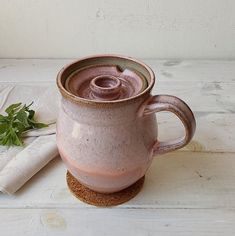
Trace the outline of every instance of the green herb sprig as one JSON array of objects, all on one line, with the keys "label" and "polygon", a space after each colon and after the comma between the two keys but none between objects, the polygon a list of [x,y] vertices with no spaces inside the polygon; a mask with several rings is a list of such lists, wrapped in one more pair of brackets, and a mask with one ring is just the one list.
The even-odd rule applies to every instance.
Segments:
[{"label": "green herb sprig", "polygon": [[22,105],[22,103],[19,103],[13,104],[8,107],[7,107],[5,111],[7,115],[5,116],[0,114],[0,145],[11,146],[23,146],[22,135],[22,133],[31,129],[42,128],[49,126],[47,124],[39,123],[34,120],[35,111],[29,108],[33,104],[33,102],[28,105]]}]

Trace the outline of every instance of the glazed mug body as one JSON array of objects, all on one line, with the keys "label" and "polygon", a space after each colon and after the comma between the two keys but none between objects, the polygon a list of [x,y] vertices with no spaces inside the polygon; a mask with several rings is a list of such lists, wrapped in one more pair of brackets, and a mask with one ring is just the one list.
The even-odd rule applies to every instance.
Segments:
[{"label": "glazed mug body", "polygon": [[72,174],[76,178],[84,185],[98,192],[115,192],[125,188],[134,183],[145,174],[152,161],[151,147],[154,143],[157,137],[157,124],[154,115],[142,118],[137,118],[136,112],[141,102],[141,100],[121,107],[99,108],[94,107],[88,108],[74,104],[69,101],[62,99],[61,109],[57,123],[57,142],[60,154],[68,169]]},{"label": "glazed mug body", "polygon": [[[107,193],[116,192],[126,188],[134,183],[144,175],[151,164],[154,154],[161,153],[180,148],[188,143],[192,137],[195,129],[195,121],[190,109],[182,101],[177,98],[171,96],[153,97],[150,93],[154,83],[154,75],[151,69],[143,63],[127,57],[113,56],[102,55],[83,59],[71,64],[66,67],[58,74],[57,83],[62,95],[61,105],[57,123],[57,144],[61,157],[70,173],[81,183],[87,187],[95,191]],[[110,60],[125,61],[125,65],[132,67],[144,74],[148,81],[148,87],[141,93],[134,97],[117,101],[107,102],[91,101],[79,98],[71,94],[63,87],[67,76],[79,66],[85,60],[90,60],[94,63],[102,62],[103,58]],[[158,141],[157,123],[156,118],[154,113],[162,110],[166,110],[174,112],[182,121],[187,131],[185,137],[172,143],[162,143]],[[187,116],[182,115],[188,112]],[[167,101],[163,100],[167,97]],[[179,100],[182,104],[178,104]]]}]

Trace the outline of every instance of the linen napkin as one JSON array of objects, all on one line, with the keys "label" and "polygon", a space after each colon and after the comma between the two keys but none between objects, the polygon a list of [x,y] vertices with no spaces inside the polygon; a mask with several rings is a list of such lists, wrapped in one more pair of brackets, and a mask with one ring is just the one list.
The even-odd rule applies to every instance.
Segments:
[{"label": "linen napkin", "polygon": [[39,85],[35,86],[23,85],[16,85],[14,86],[10,86],[0,87],[0,113],[3,114],[6,107],[7,107],[11,104],[20,102],[28,104],[34,101],[32,107],[36,112],[35,117],[37,121],[49,124],[49,127],[41,129],[29,131],[24,134],[24,146],[20,147],[12,146],[13,147],[0,146],[0,191],[9,194],[13,194],[22,186],[34,175],[51,160],[58,155],[58,152],[55,139],[55,124],[59,105],[59,95],[54,85]]}]

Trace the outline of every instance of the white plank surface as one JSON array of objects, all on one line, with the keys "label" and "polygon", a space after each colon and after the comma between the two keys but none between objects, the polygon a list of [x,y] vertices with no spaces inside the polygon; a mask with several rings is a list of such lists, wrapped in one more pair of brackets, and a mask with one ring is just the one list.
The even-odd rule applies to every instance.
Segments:
[{"label": "white plank surface", "polygon": [[[197,130],[193,141],[186,147],[179,151],[156,157],[146,176],[145,185],[140,194],[127,203],[116,207],[107,209],[97,208],[84,204],[72,196],[66,187],[65,176],[66,170],[59,157],[53,161],[35,176],[19,191],[14,196],[0,195],[0,225],[1,235],[122,235],[185,235],[235,235],[235,229],[234,223],[235,217],[235,146],[234,142],[235,138],[235,61],[181,61],[145,60],[155,70],[157,77],[157,83],[152,92],[157,94],[164,93],[173,94],[182,98],[190,105],[197,118]],[[10,84],[14,84],[18,90],[25,86],[29,89],[39,89],[43,91],[45,87],[55,88],[55,78],[58,71],[63,65],[72,60],[13,60],[5,59],[0,61],[0,90]],[[167,113],[157,114],[160,130],[160,137],[164,140],[178,136],[184,132],[177,118]]]},{"label": "white plank surface", "polygon": [[118,209],[112,208],[110,209],[23,209],[7,209],[0,212],[0,218],[5,220],[1,222],[1,234],[5,236],[20,235],[28,236],[35,235],[45,236],[52,235],[63,235],[75,236],[79,235],[100,236],[118,236],[122,235],[139,236],[171,235],[178,236],[192,236],[190,235],[205,236],[218,235],[222,236],[235,234],[234,224],[235,218],[235,211],[223,209],[175,209]]}]

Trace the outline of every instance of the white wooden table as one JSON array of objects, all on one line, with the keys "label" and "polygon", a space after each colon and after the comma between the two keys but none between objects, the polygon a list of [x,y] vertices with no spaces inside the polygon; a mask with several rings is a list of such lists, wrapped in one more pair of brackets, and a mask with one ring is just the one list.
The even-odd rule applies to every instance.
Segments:
[{"label": "white wooden table", "polygon": [[[19,191],[14,196],[0,195],[0,235],[6,236],[11,235],[72,235],[127,235],[132,236],[147,235],[235,235],[235,78],[235,61],[173,61],[145,60],[156,72],[157,82],[153,92],[158,94],[162,93],[171,94],[178,96],[187,102],[195,113],[197,121],[197,130],[193,141],[182,150],[156,157],[147,174],[143,190],[134,199],[120,206],[109,208],[98,208],[82,203],[70,194],[66,186],[65,176],[66,168],[58,157],[35,176]],[[55,78],[57,73],[62,66],[72,60],[19,60],[1,59],[0,64],[0,85],[3,86],[7,83],[41,87],[46,86],[55,86]],[[160,127],[160,138],[165,139],[178,136],[184,131],[175,117],[167,113],[162,113],[157,115]],[[171,127],[171,133],[167,130]]]}]

